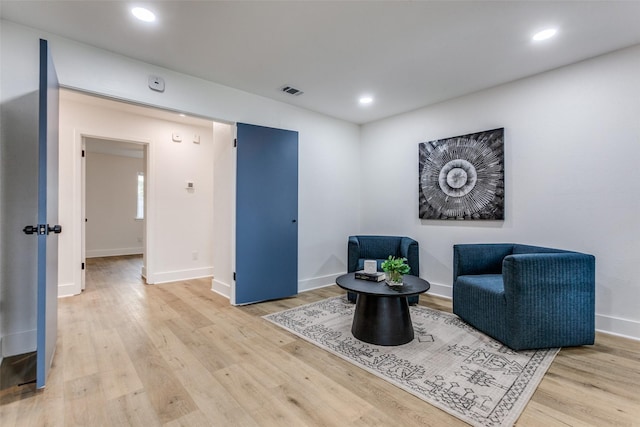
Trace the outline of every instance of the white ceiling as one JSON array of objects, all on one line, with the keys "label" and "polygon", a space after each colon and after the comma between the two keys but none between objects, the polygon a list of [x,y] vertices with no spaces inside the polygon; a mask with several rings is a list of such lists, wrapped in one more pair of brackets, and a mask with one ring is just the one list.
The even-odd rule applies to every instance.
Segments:
[{"label": "white ceiling", "polygon": [[[0,12],[3,19],[36,28],[160,66],[356,123],[365,123],[480,90],[640,43],[640,1],[301,1],[137,1],[134,5],[145,5],[159,16],[155,24],[136,22],[128,10],[135,3],[124,1],[1,1]],[[557,37],[544,43],[534,44],[530,38],[534,31],[553,25],[559,29]],[[286,83],[305,92],[297,98],[278,91]],[[365,92],[375,97],[375,102],[367,107],[359,106],[356,99]]]}]

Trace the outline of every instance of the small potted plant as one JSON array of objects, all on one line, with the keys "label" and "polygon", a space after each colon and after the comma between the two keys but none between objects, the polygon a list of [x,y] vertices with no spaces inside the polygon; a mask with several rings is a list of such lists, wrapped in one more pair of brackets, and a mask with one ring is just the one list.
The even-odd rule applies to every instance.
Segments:
[{"label": "small potted plant", "polygon": [[389,256],[381,265],[382,270],[386,273],[386,281],[389,286],[400,286],[403,284],[402,280],[402,276],[410,271],[410,267],[406,264],[407,258],[400,258],[393,256]]}]

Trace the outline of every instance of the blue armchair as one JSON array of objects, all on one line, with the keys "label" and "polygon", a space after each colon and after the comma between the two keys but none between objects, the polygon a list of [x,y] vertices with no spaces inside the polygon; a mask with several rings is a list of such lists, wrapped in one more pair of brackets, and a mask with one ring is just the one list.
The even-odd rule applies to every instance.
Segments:
[{"label": "blue armchair", "polygon": [[466,244],[453,246],[453,312],[466,322],[515,350],[575,346],[593,344],[595,337],[595,257],[587,254],[548,248],[516,244]]},{"label": "blue armchair", "polygon": [[[418,242],[408,237],[390,236],[361,235],[359,236],[349,236],[348,245],[348,273],[364,269],[364,260],[377,260],[377,270],[382,272],[381,263],[390,256],[402,257],[407,258],[407,263],[410,268],[410,275],[419,276],[419,249]],[[413,296],[408,298],[408,303],[412,305],[417,304],[419,300],[419,296]],[[356,294],[348,292],[348,299],[352,302],[356,302]]]}]

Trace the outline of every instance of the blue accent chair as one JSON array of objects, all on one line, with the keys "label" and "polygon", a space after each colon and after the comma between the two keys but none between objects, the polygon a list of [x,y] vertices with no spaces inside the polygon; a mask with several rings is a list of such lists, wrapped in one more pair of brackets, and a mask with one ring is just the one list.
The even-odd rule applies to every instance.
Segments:
[{"label": "blue accent chair", "polygon": [[[419,276],[419,249],[418,242],[408,237],[392,236],[362,235],[357,236],[349,236],[348,245],[348,271],[349,273],[364,269],[364,260],[377,260],[377,270],[382,271],[381,264],[390,256],[402,257],[407,258],[407,263],[410,268],[409,275]],[[419,300],[419,296],[414,296],[407,298],[410,305],[417,304]],[[355,303],[356,299],[356,294],[348,291],[348,300]]]},{"label": "blue accent chair", "polygon": [[453,312],[470,325],[503,343],[514,350],[576,346],[593,344],[595,339],[595,257],[592,255],[556,249],[516,244],[460,244],[453,247]]}]

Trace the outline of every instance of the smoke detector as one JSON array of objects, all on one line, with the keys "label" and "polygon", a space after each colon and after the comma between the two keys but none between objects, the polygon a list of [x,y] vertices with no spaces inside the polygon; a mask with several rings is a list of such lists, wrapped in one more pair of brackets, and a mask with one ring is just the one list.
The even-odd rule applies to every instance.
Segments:
[{"label": "smoke detector", "polygon": [[287,85],[284,86],[280,88],[280,90],[285,93],[290,94],[288,95],[298,96],[304,93],[304,92],[291,86]]}]

